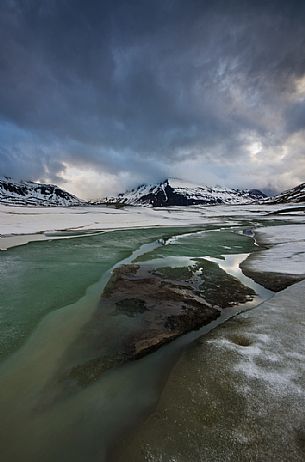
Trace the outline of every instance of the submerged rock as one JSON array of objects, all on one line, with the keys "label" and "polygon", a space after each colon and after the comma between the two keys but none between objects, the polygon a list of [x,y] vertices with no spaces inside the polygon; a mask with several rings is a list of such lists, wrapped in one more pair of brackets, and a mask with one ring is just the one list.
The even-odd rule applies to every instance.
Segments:
[{"label": "submerged rock", "polygon": [[[101,297],[100,306],[82,334],[85,339],[86,360],[81,364],[75,365],[68,373],[68,378],[82,385],[86,385],[97,379],[104,371],[130,360],[135,360],[157,349],[181,335],[201,327],[216,319],[224,308],[249,301],[255,294],[253,290],[242,285],[239,280],[227,274],[214,263],[201,259],[194,262],[193,266],[178,268],[163,267],[158,268],[145,264],[141,265],[135,264],[124,265],[115,269]],[[108,319],[111,318],[116,336],[111,335],[111,326]],[[105,332],[105,323],[109,328]]]}]

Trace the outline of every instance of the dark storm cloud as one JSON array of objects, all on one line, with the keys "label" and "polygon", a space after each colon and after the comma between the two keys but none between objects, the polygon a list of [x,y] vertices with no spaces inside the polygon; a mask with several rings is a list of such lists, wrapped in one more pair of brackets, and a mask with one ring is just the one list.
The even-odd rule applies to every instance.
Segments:
[{"label": "dark storm cloud", "polygon": [[[4,124],[1,133],[0,167],[3,174],[55,177],[62,174],[64,164],[101,169],[112,173],[137,172],[139,177],[151,176],[156,177],[171,171],[171,166],[188,158],[205,160],[209,162],[237,162],[244,157],[249,137],[259,137],[266,148],[283,143],[292,134],[304,128],[304,94],[292,103],[289,99],[295,88],[295,81],[305,75],[305,1],[257,1],[135,0],[131,1],[55,0],[2,0],[0,8],[0,122]],[[9,125],[10,137],[5,133]]]},{"label": "dark storm cloud", "polygon": [[301,130],[304,130],[305,124],[305,101],[301,101],[303,102],[298,102],[291,105],[287,108],[286,117],[287,123],[287,127],[288,131],[295,132],[297,132]]}]

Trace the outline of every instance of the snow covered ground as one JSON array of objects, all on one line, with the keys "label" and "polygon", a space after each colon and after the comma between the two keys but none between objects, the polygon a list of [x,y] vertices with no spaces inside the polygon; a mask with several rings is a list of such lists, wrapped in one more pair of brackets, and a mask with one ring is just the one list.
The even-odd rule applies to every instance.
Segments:
[{"label": "snow covered ground", "polygon": [[251,255],[247,262],[247,268],[259,272],[264,272],[297,275],[305,275],[305,224],[291,224],[260,228],[254,231],[258,242],[272,247]]},{"label": "snow covered ground", "polygon": [[0,235],[5,236],[13,234],[32,234],[41,232],[71,230],[79,231],[119,229],[126,228],[152,226],[172,226],[187,225],[201,223],[205,214],[203,209],[170,210],[164,209],[155,209],[144,207],[132,207],[117,209],[113,207],[80,207],[66,208],[58,207],[50,208],[10,207],[0,205]]},{"label": "snow covered ground", "polygon": [[[281,206],[260,205],[222,206],[197,206],[162,208],[132,207],[117,209],[113,207],[100,206],[96,207],[41,207],[26,207],[6,206],[0,204],[0,236],[15,234],[31,234],[40,232],[73,229],[91,230],[151,226],[174,226],[206,223],[211,219],[219,219],[223,217],[243,217],[247,216],[252,218],[265,216],[272,211],[279,210]],[[302,218],[291,216],[290,220],[299,220]],[[282,219],[283,217],[272,216],[272,219]]]}]

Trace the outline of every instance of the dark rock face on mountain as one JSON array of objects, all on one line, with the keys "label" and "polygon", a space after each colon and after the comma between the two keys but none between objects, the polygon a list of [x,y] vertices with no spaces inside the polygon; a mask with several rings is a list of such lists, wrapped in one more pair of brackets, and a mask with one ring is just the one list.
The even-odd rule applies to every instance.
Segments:
[{"label": "dark rock face on mountain", "polygon": [[129,205],[139,205],[137,204],[151,205],[155,207],[174,206],[205,205],[232,204],[245,204],[258,201],[267,196],[260,191],[255,189],[249,190],[244,190],[215,187],[210,187],[197,185],[176,179],[168,179],[158,184],[146,185],[142,185],[137,188],[120,195],[115,198],[106,199],[108,203],[119,203]]},{"label": "dark rock face on mountain", "polygon": [[262,202],[267,203],[273,204],[298,203],[304,203],[305,201],[305,183],[301,183],[301,184],[294,188],[287,190],[280,194],[266,199]]},{"label": "dark rock face on mountain", "polygon": [[51,184],[44,184],[21,180],[17,181],[7,177],[0,178],[0,203],[11,205],[21,205],[44,206],[70,206],[83,205],[85,202],[55,185]]}]

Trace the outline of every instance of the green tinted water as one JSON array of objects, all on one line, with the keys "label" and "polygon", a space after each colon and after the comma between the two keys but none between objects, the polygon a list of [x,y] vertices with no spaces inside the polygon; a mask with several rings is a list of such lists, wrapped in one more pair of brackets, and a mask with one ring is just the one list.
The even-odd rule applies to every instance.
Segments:
[{"label": "green tinted water", "polygon": [[138,261],[143,261],[173,256],[184,256],[197,258],[198,257],[208,255],[212,257],[220,257],[225,254],[230,254],[249,253],[256,250],[253,240],[246,236],[227,230],[215,231],[205,231],[194,234],[187,234],[182,237],[170,239],[165,245],[150,252],[138,258]]},{"label": "green tinted water", "polygon": [[171,227],[163,229],[150,229],[118,231],[110,232],[94,236],[71,239],[37,242],[0,252],[0,360],[21,346],[41,319],[49,312],[75,302],[84,295],[87,287],[100,279],[104,273],[115,264],[129,255],[142,244],[163,237],[171,236],[175,232],[187,232],[189,228],[174,231]]},{"label": "green tinted water", "polygon": [[[82,356],[82,330],[98,307],[100,294],[109,277],[109,269],[141,246],[146,260],[163,259],[167,265],[170,257],[201,257],[208,255],[218,258],[225,254],[249,253],[255,248],[252,239],[226,231],[195,234],[171,241],[161,247],[144,245],[157,239],[166,239],[177,234],[189,232],[195,228],[165,228],[140,230],[117,231],[94,236],[62,241],[39,242],[16,248],[0,254],[1,278],[0,282],[1,292],[1,353],[6,359],[0,368],[0,444],[1,460],[7,462],[104,461],[109,448],[121,434],[141,420],[157,401],[166,376],[182,347],[193,340],[200,332],[187,336],[148,356],[105,373],[94,383],[84,388],[74,389],[70,394],[58,392],[65,389],[65,384],[58,381],[58,371],[70,365],[63,361],[67,351],[76,340]],[[102,331],[113,337],[116,333],[112,316],[107,325],[107,317]],[[143,259],[134,252],[134,258]]]}]

